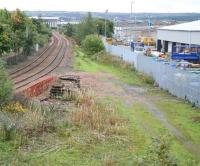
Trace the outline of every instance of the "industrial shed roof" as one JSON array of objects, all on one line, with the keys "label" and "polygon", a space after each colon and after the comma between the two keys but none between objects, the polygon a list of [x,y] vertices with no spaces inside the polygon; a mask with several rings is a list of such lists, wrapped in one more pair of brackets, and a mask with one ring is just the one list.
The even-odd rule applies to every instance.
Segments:
[{"label": "industrial shed roof", "polygon": [[200,20],[196,20],[198,21],[189,22],[175,25],[167,26],[159,28],[157,29],[160,30],[164,30],[179,31],[200,31]]}]

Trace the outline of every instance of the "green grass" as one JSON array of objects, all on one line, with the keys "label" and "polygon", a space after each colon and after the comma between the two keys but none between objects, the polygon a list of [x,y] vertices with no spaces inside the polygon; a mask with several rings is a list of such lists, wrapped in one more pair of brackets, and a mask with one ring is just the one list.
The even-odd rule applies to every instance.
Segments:
[{"label": "green grass", "polygon": [[[138,110],[138,108],[137,107],[136,115],[138,123],[141,127],[141,131],[142,130],[150,137],[160,136],[169,134],[167,129],[152,115],[145,110],[147,108],[143,108],[142,110],[142,105],[140,105]],[[178,160],[181,165],[188,165],[189,162],[191,164],[194,159],[195,161],[195,157],[187,150],[186,150],[184,146],[179,143],[175,138],[171,138],[171,144],[172,142],[171,149],[171,154]]]},{"label": "green grass", "polygon": [[[57,131],[28,138],[27,142],[20,146],[16,139],[9,141],[0,140],[0,165],[53,165],[68,165],[83,166],[120,165],[124,166],[134,165],[136,155],[137,156],[141,157],[145,155],[146,150],[149,146],[152,137],[157,137],[169,135],[168,131],[157,118],[148,112],[148,108],[144,107],[141,101],[133,101],[133,105],[131,106],[126,105],[120,97],[114,96],[109,96],[99,101],[104,105],[108,104],[114,108],[119,116],[125,120],[123,131],[119,134],[106,138],[99,133],[88,128],[85,124],[78,126],[68,123],[66,119],[57,126]],[[192,108],[189,104],[184,103],[182,100],[178,100],[167,93],[159,90],[149,85],[149,94],[146,94],[149,98],[153,96],[159,99],[153,102],[166,114],[169,121],[182,131],[187,138],[197,144],[200,144],[200,133],[200,123],[195,123],[191,120],[193,116],[200,116],[199,109]],[[127,84],[148,87],[135,71],[131,72],[115,65],[106,65],[89,59],[79,49],[75,58],[75,59],[75,69],[81,71],[94,73],[101,72],[105,72],[115,76],[120,81]],[[171,146],[170,153],[177,161],[180,166],[198,166],[199,160],[192,155],[177,139],[171,136],[170,138]],[[62,117],[68,117],[70,110],[68,110]]]},{"label": "green grass", "polygon": [[[143,103],[138,103],[136,102],[131,108],[127,108],[119,101],[114,104],[118,105],[120,112],[121,115],[125,117],[130,119],[130,121],[134,127],[140,133],[135,135],[135,140],[138,140],[137,144],[140,145],[142,144],[141,148],[144,148],[144,146],[147,146],[149,142],[150,142],[152,137],[158,137],[164,135],[170,135],[167,129],[163,126],[159,120],[155,118],[152,114],[147,111],[148,108],[146,108],[141,104]],[[194,165],[198,163],[198,160],[187,150],[186,150],[184,146],[179,143],[176,138],[171,137],[171,152],[170,150],[171,155],[175,157],[179,164],[185,166],[190,165]]]},{"label": "green grass", "polygon": [[200,109],[198,108],[192,107],[192,105],[181,99],[179,99],[171,95],[165,91],[156,89],[152,89],[148,92],[147,97],[148,95],[151,99],[151,96],[155,96],[159,98],[154,102],[159,109],[164,112],[167,117],[167,118],[169,121],[171,123],[183,133],[185,137],[186,137],[197,145],[199,145],[200,147],[200,132],[199,134],[200,128],[200,122],[195,122],[194,119],[195,117],[199,117],[200,120]]},{"label": "green grass", "polygon": [[[171,123],[176,127],[181,130],[182,133],[190,140],[194,143],[198,145],[200,144],[200,133],[199,135],[200,127],[200,123],[196,123],[192,121],[192,117],[200,116],[200,110],[198,109],[192,108],[190,104],[186,104],[183,100],[177,100],[177,98],[171,95],[165,91],[157,89],[152,86],[148,86],[149,90],[147,95],[150,98],[155,96],[159,99],[155,101],[156,106],[165,113],[170,123]],[[121,81],[128,84],[133,85],[146,86],[146,84],[142,81],[140,77],[135,71],[131,72],[129,71],[123,70],[119,67],[111,65],[105,65],[91,60],[87,58],[85,54],[78,50],[76,58],[75,69],[88,72],[106,72],[111,74],[117,77]],[[168,132],[157,119],[152,116],[147,110],[149,108],[144,108],[141,103],[138,104],[136,103],[132,112],[125,110],[121,112],[128,114],[127,118],[128,117],[132,117],[133,119],[132,121],[136,127],[138,131],[145,131],[140,135],[147,135],[146,137],[147,139],[155,135],[160,135],[168,133]],[[177,156],[178,160],[181,161],[182,165],[187,165],[188,162],[192,163],[195,158],[180,142],[173,138],[172,151],[171,153]],[[123,110],[123,108],[120,109]]]},{"label": "green grass", "polygon": [[[70,126],[63,126],[61,131],[51,134],[47,134],[36,139],[34,138],[30,138],[28,146],[32,149],[30,152],[25,150],[19,151],[14,147],[12,142],[1,142],[0,147],[1,148],[0,155],[1,161],[4,161],[4,164],[28,165],[84,165],[89,166],[93,165],[96,166],[105,165],[109,163],[113,163],[110,165],[133,165],[134,161],[134,156],[136,155],[142,156],[145,149],[149,144],[152,139],[150,138],[168,133],[159,121],[150,114],[146,110],[140,103],[136,103],[131,107],[127,107],[117,98],[110,97],[110,98],[105,99],[106,104],[110,102],[114,105],[119,115],[124,118],[128,119],[127,128],[125,131],[125,137],[121,137],[125,140],[112,139],[98,140],[96,137],[90,130],[80,127],[73,128]],[[179,161],[180,165],[186,166],[191,164],[195,160],[191,154],[181,145],[174,139],[172,138],[171,154]]]},{"label": "green grass", "polygon": [[157,102],[157,106],[162,110],[164,111],[167,116],[169,121],[179,129],[187,138],[191,140],[196,144],[200,146],[200,123],[198,122],[194,122],[193,119],[195,117],[200,117],[200,110],[196,108],[194,108],[189,104],[187,104],[180,100],[175,100],[171,99],[171,100],[162,101],[162,100]]},{"label": "green grass", "polygon": [[99,63],[88,58],[87,59],[87,55],[85,55],[80,49],[76,51],[75,65],[74,65],[76,70],[80,71],[96,73],[94,72],[102,72],[109,73],[115,76],[121,81],[130,85],[144,86],[145,84],[138,75],[138,73],[134,71],[134,68],[132,71],[128,70],[125,70],[120,67],[115,66],[117,65],[108,64],[110,65]]}]

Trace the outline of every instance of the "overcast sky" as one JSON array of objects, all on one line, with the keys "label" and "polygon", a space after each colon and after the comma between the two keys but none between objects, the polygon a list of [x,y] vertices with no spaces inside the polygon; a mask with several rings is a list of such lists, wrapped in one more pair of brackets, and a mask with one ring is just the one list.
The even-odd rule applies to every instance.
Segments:
[{"label": "overcast sky", "polygon": [[[125,12],[129,13],[131,9],[131,0],[0,0],[0,8],[6,8],[10,10],[14,10],[14,9],[18,8],[22,10],[39,10],[68,11],[79,11],[104,12],[107,8],[111,12]],[[200,12],[200,0],[135,0],[135,11],[138,12],[171,12],[169,13],[176,12]]]}]

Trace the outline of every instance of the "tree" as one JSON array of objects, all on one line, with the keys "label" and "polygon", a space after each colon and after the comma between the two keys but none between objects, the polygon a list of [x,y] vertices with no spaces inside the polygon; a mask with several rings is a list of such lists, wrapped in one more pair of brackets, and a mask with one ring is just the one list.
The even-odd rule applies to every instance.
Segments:
[{"label": "tree", "polygon": [[32,19],[32,23],[35,25],[37,34],[36,36],[36,40],[37,42],[40,46],[44,46],[44,44],[48,42],[48,40],[51,36],[52,35],[50,30],[47,26],[42,20],[43,19],[38,18],[40,19]]},{"label": "tree", "polygon": [[23,50],[26,54],[30,54],[28,53],[30,52],[32,47],[37,43],[37,36],[38,38],[37,34],[38,35],[36,27],[37,26],[33,24],[32,20],[28,19],[26,22],[26,34],[25,43],[23,49]]},{"label": "tree", "polygon": [[3,24],[10,24],[11,16],[10,12],[8,10],[4,9],[0,9],[0,22]]},{"label": "tree", "polygon": [[40,46],[43,46],[48,40],[51,35],[51,32],[49,28],[45,25],[41,19],[35,20],[36,19],[31,19],[26,16],[24,12],[21,12],[18,8],[16,11],[10,12],[5,9],[0,9],[0,56],[4,53],[8,53],[12,51],[17,53],[22,51],[26,53],[28,55],[30,51],[37,42]]},{"label": "tree", "polygon": [[[97,33],[100,35],[105,35],[105,19],[99,18],[95,20],[95,22],[97,29]],[[112,37],[112,35],[114,32],[114,25],[112,21],[108,20],[106,20],[106,36],[108,37]]]},{"label": "tree", "polygon": [[3,63],[0,60],[0,108],[11,99],[12,88],[12,84],[6,73],[4,69]]},{"label": "tree", "polygon": [[85,39],[84,41],[83,39],[82,45],[83,49],[87,52],[88,55],[92,55],[101,51],[105,49],[104,46],[104,45],[101,39],[98,35],[96,35],[90,34],[92,35],[88,35]]},{"label": "tree", "polygon": [[39,33],[37,34],[46,35],[50,37],[51,36],[51,32],[47,25],[46,25],[40,17],[39,15],[39,19],[32,19],[32,23],[36,26],[36,31]]},{"label": "tree", "polygon": [[18,9],[17,10],[11,13],[11,23],[13,34],[13,40],[12,38],[14,45],[13,44],[13,49],[15,52],[19,52],[21,47],[22,49],[25,43],[26,37],[26,18],[25,14]]},{"label": "tree", "polygon": [[96,28],[96,26],[93,18],[92,17],[91,13],[89,12],[86,17],[85,16],[81,23],[77,25],[76,29],[76,33],[75,38],[80,42],[84,40],[87,35],[93,34],[97,33]]},{"label": "tree", "polygon": [[0,55],[1,57],[4,52],[9,52],[11,50],[12,46],[12,40],[11,35],[10,31],[11,32],[10,28],[6,25],[4,25],[0,24]]},{"label": "tree", "polygon": [[67,25],[63,27],[64,30],[64,34],[67,36],[72,37],[74,33],[74,28],[72,24],[68,23]]}]

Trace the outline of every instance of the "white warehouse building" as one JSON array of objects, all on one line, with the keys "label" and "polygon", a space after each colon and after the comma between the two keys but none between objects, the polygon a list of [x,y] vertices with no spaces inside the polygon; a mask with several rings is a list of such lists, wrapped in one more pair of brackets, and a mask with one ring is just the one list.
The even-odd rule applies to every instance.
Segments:
[{"label": "white warehouse building", "polygon": [[192,46],[199,46],[200,48],[200,20],[199,20],[197,21],[196,21],[185,23],[174,25],[163,27],[157,29],[157,50],[159,51],[164,50],[162,51],[167,52],[172,53],[175,46]]},{"label": "white warehouse building", "polygon": [[60,22],[59,17],[41,17],[41,18],[49,27],[53,28],[57,28],[59,23]]},{"label": "white warehouse building", "polygon": [[59,23],[60,25],[60,21],[59,17],[31,17],[29,18],[38,19],[42,19],[46,25],[47,24],[49,27],[54,28],[58,28]]}]

